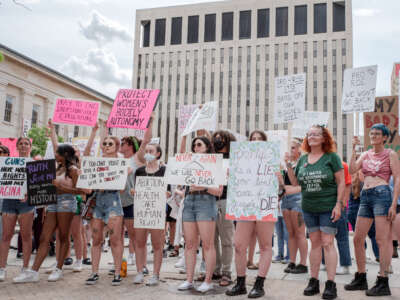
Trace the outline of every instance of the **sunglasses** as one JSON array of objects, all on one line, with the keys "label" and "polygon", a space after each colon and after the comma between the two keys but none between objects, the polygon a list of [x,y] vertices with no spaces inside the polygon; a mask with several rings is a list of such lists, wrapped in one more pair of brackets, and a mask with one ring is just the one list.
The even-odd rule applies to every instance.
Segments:
[{"label": "sunglasses", "polygon": [[201,147],[205,144],[200,143],[196,143],[195,142],[194,147]]},{"label": "sunglasses", "polygon": [[7,154],[8,156],[9,153],[5,151],[0,151],[0,154]]},{"label": "sunglasses", "polygon": [[103,142],[103,147],[109,146],[108,147],[114,146],[114,143],[111,142],[107,143],[108,142]]}]

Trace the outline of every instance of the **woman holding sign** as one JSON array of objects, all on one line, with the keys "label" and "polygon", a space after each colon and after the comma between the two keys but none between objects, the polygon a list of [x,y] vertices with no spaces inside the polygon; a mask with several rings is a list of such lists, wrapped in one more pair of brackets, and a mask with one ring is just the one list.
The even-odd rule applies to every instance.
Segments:
[{"label": "woman holding sign", "polygon": [[[27,196],[25,196],[25,200],[13,199],[4,199],[2,207],[2,228],[3,226],[2,240],[0,246],[0,281],[4,281],[6,276],[5,268],[7,263],[8,254],[11,240],[14,234],[15,226],[18,219],[22,239],[23,253],[23,267],[21,273],[13,279],[14,283],[24,282],[29,277],[31,272],[28,268],[32,249],[32,227],[34,214],[33,213],[34,207],[28,205]],[[30,139],[21,137],[17,141],[17,149],[19,153],[19,157],[23,158],[24,166],[26,161],[30,160],[30,154],[32,146]],[[2,152],[1,156],[9,156],[9,152],[3,151]]]},{"label": "woman holding sign", "polygon": [[[214,244],[214,239],[217,214],[216,197],[222,196],[223,187],[213,188],[208,188],[192,185],[186,189],[186,195],[184,202],[183,217],[182,215],[185,242],[186,280],[177,288],[182,291],[194,288],[193,279],[196,263],[197,249],[201,238],[206,266],[206,277],[203,283],[196,289],[200,292],[205,293],[213,289],[212,278],[216,260],[216,254]],[[191,151],[195,153],[213,153],[213,148],[210,139],[204,136],[199,136],[194,138],[191,144]],[[186,140],[186,136],[183,136],[181,144],[181,153],[185,153]]]},{"label": "woman holding sign", "polygon": [[[390,133],[388,128],[383,124],[374,124],[371,128],[369,135],[372,147],[373,148],[365,152],[356,161],[356,147],[360,142],[357,136],[353,138],[353,151],[350,163],[350,173],[354,173],[361,170],[364,176],[364,184],[362,189],[359,209],[356,224],[354,240],[354,244],[357,266],[357,271],[354,278],[350,284],[345,285],[345,290],[366,290],[366,296],[382,296],[391,294],[388,279],[388,274],[393,250],[392,243],[392,223],[396,218],[397,201],[400,191],[400,168],[398,155],[392,149],[385,149],[384,145],[388,138]],[[379,249],[380,269],[375,286],[368,290],[368,286],[366,276],[366,258],[364,244],[366,236],[374,220],[377,234],[376,239]],[[390,176],[393,176],[394,185],[393,198],[389,185]]]},{"label": "woman holding sign", "polygon": [[292,164],[287,157],[286,162],[289,179],[293,186],[301,185],[303,217],[311,240],[310,262],[311,276],[308,285],[304,291],[304,296],[311,296],[319,293],[320,289],[318,277],[320,265],[322,260],[322,247],[324,251],[327,273],[327,280],[322,298],[325,299],[335,299],[337,295],[336,283],[334,281],[336,272],[337,260],[337,252],[333,242],[337,231],[336,221],[339,220],[344,203],[344,199],[345,185],[343,168],[340,157],[336,154],[336,147],[332,136],[328,129],[323,126],[317,125],[313,125],[309,130],[301,148],[307,153],[299,158],[295,171]]}]

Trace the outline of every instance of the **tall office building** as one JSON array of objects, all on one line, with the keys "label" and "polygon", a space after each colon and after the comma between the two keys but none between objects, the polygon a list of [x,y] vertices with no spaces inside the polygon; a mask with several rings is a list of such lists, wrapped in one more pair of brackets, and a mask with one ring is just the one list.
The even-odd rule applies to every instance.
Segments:
[{"label": "tall office building", "polygon": [[345,159],[350,152],[354,116],[341,114],[342,79],[344,68],[352,68],[352,10],[351,1],[273,0],[268,1],[254,0],[234,0],[179,6],[137,10],[136,16],[133,87],[161,89],[157,113],[158,121],[154,129],[154,134],[161,137],[161,145],[170,157],[177,151],[180,138],[177,131],[179,106],[189,104],[198,104],[214,100],[219,102],[219,128],[226,128],[246,136],[254,129],[269,130],[286,129],[288,124],[274,125],[273,118],[274,78],[299,73],[307,73],[306,102],[306,111],[331,111],[331,117],[329,126],[337,140],[339,147],[338,151]]}]

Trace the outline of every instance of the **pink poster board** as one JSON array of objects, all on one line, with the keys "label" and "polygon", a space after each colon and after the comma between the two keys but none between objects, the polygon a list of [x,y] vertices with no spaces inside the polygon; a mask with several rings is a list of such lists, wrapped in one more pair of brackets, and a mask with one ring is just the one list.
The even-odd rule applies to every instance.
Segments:
[{"label": "pink poster board", "polygon": [[107,122],[107,127],[128,128],[143,130],[147,128],[152,111],[156,105],[158,96],[160,91],[159,90],[141,89],[120,89],[114,102],[113,107]]},{"label": "pink poster board", "polygon": [[[5,146],[9,149],[11,158],[12,157],[19,157],[19,153],[18,153],[16,145],[17,143],[18,138],[0,138],[0,145],[4,145]],[[31,141],[32,143],[32,139],[30,139]]]},{"label": "pink poster board", "polygon": [[60,98],[56,100],[56,103],[52,121],[55,123],[69,124],[76,125],[89,126],[93,127],[96,124],[100,107],[100,102],[88,101],[76,100]]}]

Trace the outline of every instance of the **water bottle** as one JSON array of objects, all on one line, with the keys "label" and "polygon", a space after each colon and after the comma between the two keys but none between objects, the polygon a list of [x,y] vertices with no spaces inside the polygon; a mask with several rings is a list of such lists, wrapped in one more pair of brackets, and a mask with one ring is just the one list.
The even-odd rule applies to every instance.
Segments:
[{"label": "water bottle", "polygon": [[124,278],[125,277],[127,276],[127,260],[124,258],[122,262],[121,267],[120,276]]}]

